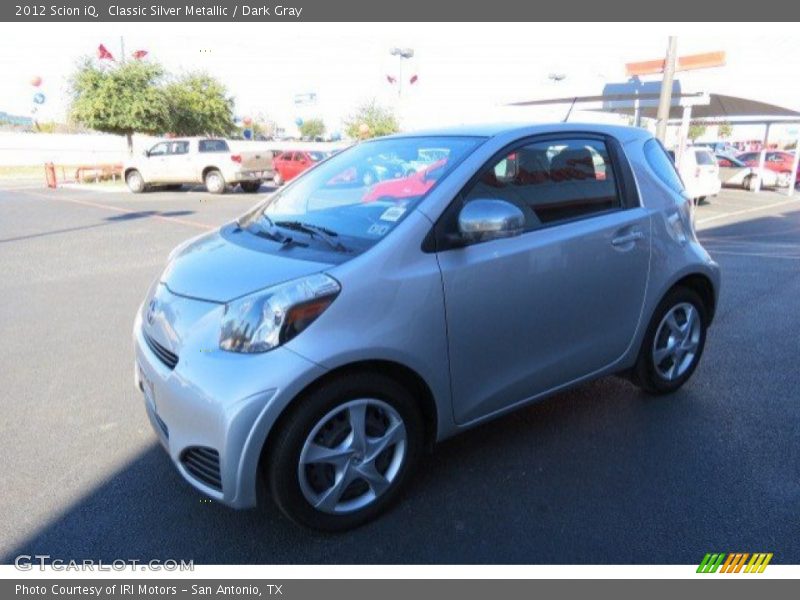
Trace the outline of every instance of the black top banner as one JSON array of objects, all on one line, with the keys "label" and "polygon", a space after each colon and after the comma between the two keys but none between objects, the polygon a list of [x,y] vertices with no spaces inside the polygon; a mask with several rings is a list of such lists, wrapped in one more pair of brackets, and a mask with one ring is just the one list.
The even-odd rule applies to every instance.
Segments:
[{"label": "black top banner", "polygon": [[[284,3],[253,0],[246,2],[235,0],[204,1],[200,0],[121,1],[63,0],[54,3],[20,1],[0,4],[0,21],[167,22],[171,21],[246,22],[292,22],[413,21],[463,22],[490,21],[494,22],[519,21],[545,22],[562,21],[602,22],[621,21],[682,21],[686,22],[763,21],[793,22],[800,19],[800,3],[783,0],[762,0],[755,5],[751,3],[710,0],[699,2],[692,0],[671,0],[664,2],[643,2],[639,0],[571,0],[567,2],[496,0],[489,2],[410,0],[379,2],[375,0],[288,0]],[[719,33],[718,28],[709,28],[709,35]]]}]

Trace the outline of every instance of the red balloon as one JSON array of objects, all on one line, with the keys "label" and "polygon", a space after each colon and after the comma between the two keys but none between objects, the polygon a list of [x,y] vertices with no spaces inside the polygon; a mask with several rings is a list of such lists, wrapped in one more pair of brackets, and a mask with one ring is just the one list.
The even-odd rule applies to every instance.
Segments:
[{"label": "red balloon", "polygon": [[248,117],[244,117],[242,120],[243,124],[246,126],[248,126],[252,124],[252,118]]},{"label": "red balloon", "polygon": [[42,79],[40,76],[36,76],[32,78],[30,82],[32,86],[37,87],[39,87],[42,83]]}]

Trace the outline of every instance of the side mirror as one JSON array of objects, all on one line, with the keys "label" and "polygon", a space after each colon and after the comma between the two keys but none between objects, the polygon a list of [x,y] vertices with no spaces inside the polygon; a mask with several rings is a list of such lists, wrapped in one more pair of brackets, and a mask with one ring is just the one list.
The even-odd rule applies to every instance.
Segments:
[{"label": "side mirror", "polygon": [[473,243],[520,235],[524,231],[525,219],[523,212],[515,205],[503,200],[489,199],[478,199],[469,202],[461,209],[458,219],[459,230],[465,243]]}]

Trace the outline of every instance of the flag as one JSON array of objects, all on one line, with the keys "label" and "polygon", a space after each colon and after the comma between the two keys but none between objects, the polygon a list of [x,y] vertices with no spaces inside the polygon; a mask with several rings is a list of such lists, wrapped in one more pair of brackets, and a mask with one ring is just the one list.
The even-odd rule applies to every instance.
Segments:
[{"label": "flag", "polygon": [[113,56],[103,44],[100,44],[97,49],[97,55],[98,59],[103,60],[114,60]]},{"label": "flag", "polygon": [[139,60],[147,56],[148,52],[149,51],[143,50],[137,50],[132,53],[133,58],[137,60]]},{"label": "flag", "polygon": [[418,77],[416,74],[412,76],[409,81],[410,81],[410,84],[413,84],[417,82],[418,78]]},{"label": "flag", "polygon": [[386,77],[388,82],[391,84],[395,84],[397,80],[396,79],[396,78],[390,75],[387,75]]}]

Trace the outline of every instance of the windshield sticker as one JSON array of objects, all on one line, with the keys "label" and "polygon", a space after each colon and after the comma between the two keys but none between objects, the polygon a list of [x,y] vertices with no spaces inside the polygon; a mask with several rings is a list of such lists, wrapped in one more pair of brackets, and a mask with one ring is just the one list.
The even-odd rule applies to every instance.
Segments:
[{"label": "windshield sticker", "polygon": [[384,221],[395,222],[401,218],[406,211],[405,207],[399,206],[394,206],[389,208],[380,216],[380,220]]},{"label": "windshield sticker", "polygon": [[382,236],[389,232],[390,226],[386,225],[376,223],[371,225],[367,232],[371,235]]}]

